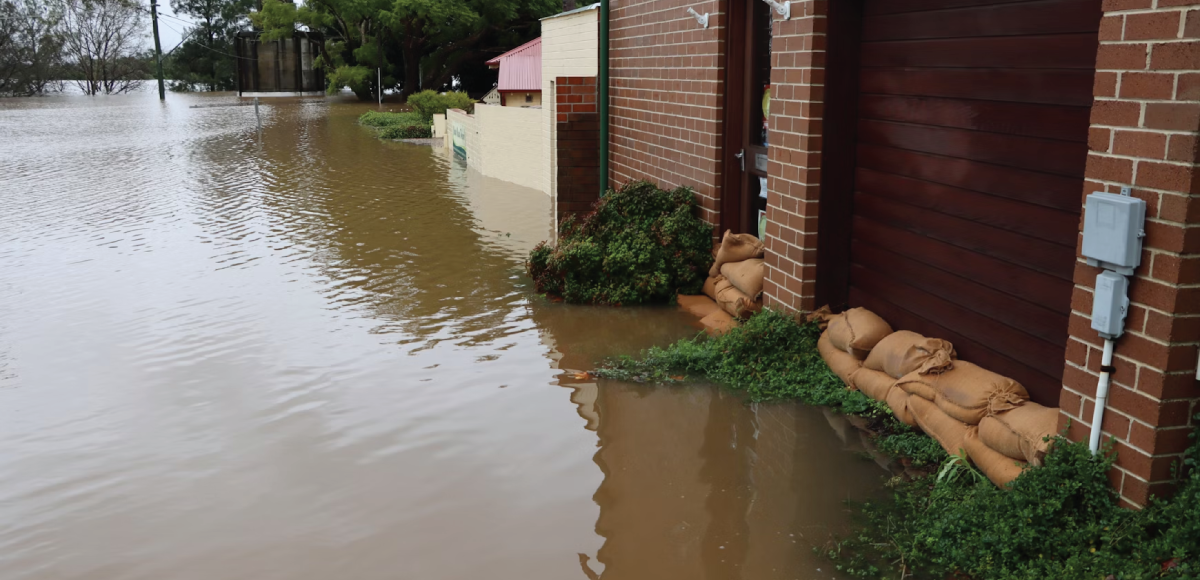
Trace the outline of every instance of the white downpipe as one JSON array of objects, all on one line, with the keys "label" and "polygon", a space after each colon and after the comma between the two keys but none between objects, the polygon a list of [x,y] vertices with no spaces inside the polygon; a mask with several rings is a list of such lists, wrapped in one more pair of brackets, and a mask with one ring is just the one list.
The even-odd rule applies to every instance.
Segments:
[{"label": "white downpipe", "polygon": [[1097,387],[1089,441],[1089,448],[1093,454],[1098,453],[1101,436],[1101,427],[1110,384],[1110,370],[1112,366],[1114,344],[1112,339],[1106,339],[1104,344],[1099,381]]}]

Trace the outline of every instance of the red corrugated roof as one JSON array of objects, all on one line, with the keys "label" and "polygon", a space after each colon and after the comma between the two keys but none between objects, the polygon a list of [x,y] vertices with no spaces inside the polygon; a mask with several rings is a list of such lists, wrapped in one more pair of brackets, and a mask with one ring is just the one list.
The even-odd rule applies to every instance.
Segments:
[{"label": "red corrugated roof", "polygon": [[500,92],[515,91],[541,91],[541,41],[540,37],[531,41],[486,62],[491,67],[499,66],[499,76],[497,88]]},{"label": "red corrugated roof", "polygon": [[506,57],[513,56],[536,56],[540,58],[541,54],[541,38],[539,37],[502,54],[486,62],[487,65],[492,66],[499,64],[500,60]]}]

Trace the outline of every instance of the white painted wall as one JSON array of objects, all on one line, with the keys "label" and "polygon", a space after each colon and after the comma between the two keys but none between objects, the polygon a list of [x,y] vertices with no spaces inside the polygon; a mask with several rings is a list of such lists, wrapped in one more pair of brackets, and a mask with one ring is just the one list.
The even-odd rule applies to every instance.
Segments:
[{"label": "white painted wall", "polygon": [[[467,164],[481,170],[482,159],[479,144],[479,129],[476,117],[458,109],[451,109],[447,111],[448,141],[451,151],[462,156],[465,152]],[[455,151],[461,146],[464,151]]]},{"label": "white painted wall", "polygon": [[541,189],[554,199],[557,186],[557,160],[556,109],[554,91],[555,78],[561,76],[587,77],[598,75],[598,8],[593,8],[572,13],[548,17],[541,20],[542,30],[542,83],[543,87],[542,132],[546,153],[541,163]]}]

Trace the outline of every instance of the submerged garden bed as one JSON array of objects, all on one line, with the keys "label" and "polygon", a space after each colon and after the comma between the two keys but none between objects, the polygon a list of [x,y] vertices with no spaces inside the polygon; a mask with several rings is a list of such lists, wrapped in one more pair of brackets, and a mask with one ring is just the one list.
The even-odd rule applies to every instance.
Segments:
[{"label": "submerged garden bed", "polygon": [[1195,443],[1177,473],[1180,491],[1170,500],[1155,499],[1139,512],[1122,508],[1106,476],[1116,456],[1109,449],[1094,457],[1084,444],[1057,438],[1042,467],[1028,468],[1006,488],[995,487],[963,457],[948,455],[935,440],[897,420],[888,405],[847,387],[817,353],[820,327],[768,309],[721,336],[686,339],[664,348],[651,348],[638,358],[623,357],[594,372],[602,378],[676,384],[700,376],[745,394],[751,401],[793,400],[862,418],[873,432],[877,448],[912,464],[930,466],[911,477],[888,480],[889,499],[855,505],[860,526],[846,538],[830,543],[826,551],[840,571],[856,577],[912,578],[1037,579],[1051,578],[1112,580],[1168,577],[1189,578],[1200,577],[1200,470],[1194,468],[1200,445]]}]

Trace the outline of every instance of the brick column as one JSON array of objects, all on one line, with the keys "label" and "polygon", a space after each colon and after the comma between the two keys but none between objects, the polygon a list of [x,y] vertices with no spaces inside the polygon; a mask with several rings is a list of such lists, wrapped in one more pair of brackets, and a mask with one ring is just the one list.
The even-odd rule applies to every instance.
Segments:
[{"label": "brick column", "polygon": [[597,110],[597,87],[595,77],[557,77],[555,83],[557,147],[555,153],[557,160],[558,183],[556,205],[556,214],[559,221],[568,214],[590,211],[592,205],[599,197],[599,116]]},{"label": "brick column", "polygon": [[[1130,287],[1131,306],[1124,335],[1116,342],[1115,368],[1102,432],[1117,438],[1118,459],[1111,476],[1125,506],[1144,506],[1149,495],[1170,492],[1171,466],[1187,447],[1192,415],[1200,393],[1195,378],[1200,335],[1200,204],[1195,195],[1200,185],[1196,168],[1200,112],[1200,18],[1199,0],[1105,0],[1097,63],[1084,196],[1094,191],[1119,192],[1123,186],[1132,186],[1134,195],[1148,202],[1145,251]],[[1089,325],[1096,268],[1087,267],[1081,259],[1077,264],[1063,390],[1060,400],[1062,424],[1071,421],[1070,438],[1087,440],[1099,370],[1102,341]]]},{"label": "brick column", "polygon": [[791,2],[792,19],[785,21],[775,14],[772,46],[771,99],[769,120],[770,148],[766,242],[768,267],[764,286],[765,304],[770,307],[804,311],[813,310],[816,272],[817,211],[821,178],[822,125],[824,93],[827,0]]}]

